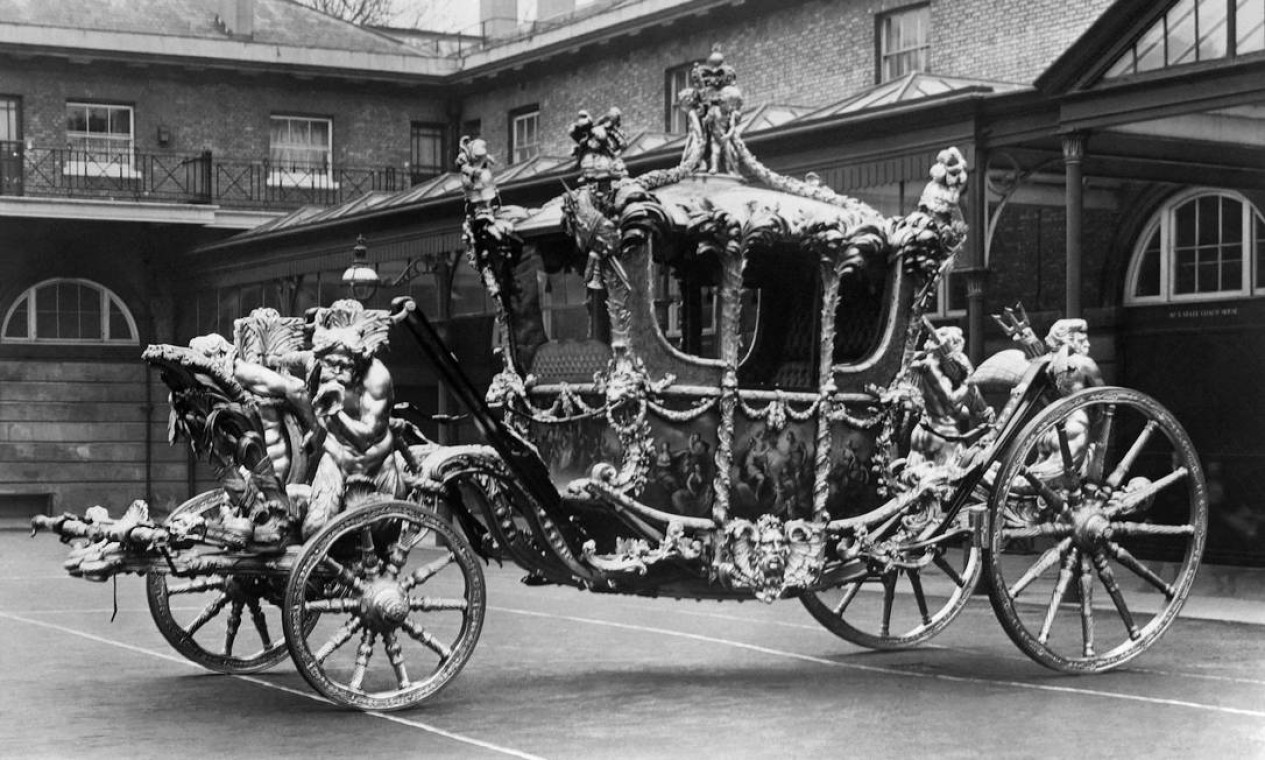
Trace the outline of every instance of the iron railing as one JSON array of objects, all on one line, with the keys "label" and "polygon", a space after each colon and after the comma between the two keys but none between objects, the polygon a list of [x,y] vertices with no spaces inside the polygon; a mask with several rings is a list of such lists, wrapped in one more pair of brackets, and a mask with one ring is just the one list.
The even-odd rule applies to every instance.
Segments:
[{"label": "iron railing", "polygon": [[341,166],[299,167],[274,165],[267,160],[222,160],[207,152],[192,154],[123,152],[110,155],[67,148],[28,147],[22,142],[0,141],[0,195],[22,195],[34,197],[90,198],[178,203],[213,204],[235,208],[290,209],[305,205],[335,206],[375,191],[395,192],[409,188],[412,174],[406,168]]}]

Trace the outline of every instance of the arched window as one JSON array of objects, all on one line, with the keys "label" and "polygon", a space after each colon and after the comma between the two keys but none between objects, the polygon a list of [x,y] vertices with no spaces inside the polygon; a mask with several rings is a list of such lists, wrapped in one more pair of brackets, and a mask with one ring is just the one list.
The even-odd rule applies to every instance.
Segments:
[{"label": "arched window", "polygon": [[1127,276],[1126,305],[1241,298],[1265,294],[1265,218],[1246,198],[1234,192],[1202,189],[1189,191],[1174,198],[1158,210],[1145,227],[1133,255]]},{"label": "arched window", "polygon": [[60,278],[43,281],[24,292],[7,311],[0,336],[0,342],[11,343],[86,344],[107,344],[134,345],[139,343],[135,320],[120,298],[108,289],[92,281],[82,279]]}]

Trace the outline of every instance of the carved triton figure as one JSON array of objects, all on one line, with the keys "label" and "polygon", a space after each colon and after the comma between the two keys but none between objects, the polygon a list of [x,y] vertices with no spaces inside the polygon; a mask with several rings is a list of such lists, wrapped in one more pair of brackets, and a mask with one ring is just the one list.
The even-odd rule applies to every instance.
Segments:
[{"label": "carved triton figure", "polygon": [[[376,492],[402,497],[406,490],[394,449],[394,440],[389,419],[395,396],[390,373],[376,355],[387,343],[389,321],[383,314],[366,311],[358,301],[342,300],[315,312],[312,345],[314,390],[311,404],[319,424],[328,432],[312,483],[311,497],[303,523],[303,537],[310,536],[344,507],[344,496],[370,494]],[[359,494],[348,494],[349,486],[357,486]]]}]

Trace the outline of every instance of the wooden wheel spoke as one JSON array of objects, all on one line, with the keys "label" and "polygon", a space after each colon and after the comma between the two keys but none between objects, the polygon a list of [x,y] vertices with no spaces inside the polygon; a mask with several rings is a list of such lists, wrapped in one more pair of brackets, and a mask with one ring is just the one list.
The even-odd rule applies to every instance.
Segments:
[{"label": "wooden wheel spoke", "polygon": [[1112,435],[1116,405],[1113,403],[1106,406],[1102,411],[1102,418],[1097,437],[1094,442],[1086,471],[1086,477],[1089,482],[1097,484],[1102,481],[1105,468],[1106,457]]},{"label": "wooden wheel spoke", "polygon": [[426,582],[447,566],[455,561],[455,554],[451,551],[446,551],[443,556],[417,569],[401,584],[402,590],[407,591]]},{"label": "wooden wheel spoke", "polygon": [[890,635],[890,625],[894,602],[896,580],[895,573],[889,573],[883,576],[883,601],[882,620],[880,630],[881,636],[886,637]]},{"label": "wooden wheel spoke", "polygon": [[1149,420],[1134,442],[1108,478],[1105,484],[1113,489],[1118,487],[1127,477],[1135,461],[1158,426],[1158,422],[1154,420]]},{"label": "wooden wheel spoke", "polygon": [[1111,501],[1104,512],[1109,517],[1114,517],[1134,512],[1164,489],[1185,479],[1189,474],[1189,470],[1185,466],[1178,469],[1151,483],[1134,491],[1126,491],[1118,493],[1116,498]]},{"label": "wooden wheel spoke", "polygon": [[361,600],[357,597],[336,597],[303,602],[305,611],[316,613],[332,613],[351,614],[358,613],[361,608]]},{"label": "wooden wheel spoke", "polygon": [[1066,502],[1062,497],[1057,494],[1040,478],[1033,473],[1029,468],[1025,466],[1020,473],[1055,512],[1061,512],[1065,507]]},{"label": "wooden wheel spoke", "polygon": [[392,544],[388,557],[389,572],[392,578],[398,577],[399,572],[407,561],[410,553],[418,545],[431,533],[431,529],[420,525],[415,535],[406,538],[406,533],[402,531],[398,540]]},{"label": "wooden wheel spoke", "polygon": [[358,618],[351,619],[343,626],[314,653],[314,660],[318,663],[322,663],[332,654],[351,639],[363,627],[363,621]]},{"label": "wooden wheel spoke", "polygon": [[1094,624],[1092,604],[1093,582],[1093,572],[1089,558],[1082,554],[1079,564],[1079,588],[1081,600],[1081,613],[1083,648],[1084,657],[1095,657],[1094,638]]},{"label": "wooden wheel spoke", "polygon": [[1108,563],[1106,553],[1102,551],[1096,551],[1093,557],[1093,563],[1099,577],[1111,598],[1128,632],[1131,639],[1137,640],[1141,635],[1140,630],[1134,621],[1133,617],[1124,599],[1122,591]]},{"label": "wooden wheel spoke", "polygon": [[374,578],[377,574],[380,562],[377,553],[371,525],[367,525],[361,528],[361,565],[366,575]]},{"label": "wooden wheel spoke", "polygon": [[1118,544],[1110,541],[1106,547],[1106,551],[1123,566],[1159,590],[1169,599],[1173,599],[1176,595],[1176,590],[1173,585],[1166,582],[1157,574],[1146,566],[1126,549]]},{"label": "wooden wheel spoke", "polygon": [[1062,564],[1059,577],[1052,594],[1038,639],[1042,645],[1047,644],[1049,637],[1058,608],[1062,603],[1078,562],[1080,553],[1074,546],[1066,555]]},{"label": "wooden wheel spoke", "polygon": [[423,628],[417,625],[407,618],[400,626],[409,636],[439,655],[441,663],[447,662],[452,655],[452,650]]},{"label": "wooden wheel spoke", "polygon": [[326,556],[321,559],[321,564],[335,573],[338,582],[359,592],[363,593],[366,587],[362,578],[357,575],[354,571],[344,566],[329,556]]},{"label": "wooden wheel spoke", "polygon": [[1112,534],[1118,536],[1188,536],[1195,534],[1195,525],[1165,525],[1149,523],[1127,522],[1116,522],[1111,525]]},{"label": "wooden wheel spoke", "polygon": [[862,582],[856,582],[847,587],[841,599],[832,610],[835,617],[842,617],[848,606],[856,597],[862,587]]},{"label": "wooden wheel spoke", "polygon": [[197,579],[187,583],[169,586],[167,588],[167,594],[171,596],[183,594],[199,593],[214,590],[224,591],[227,584],[227,579],[217,576],[212,577]]},{"label": "wooden wheel spoke", "polygon": [[919,572],[916,570],[908,570],[907,573],[919,612],[922,620],[925,625],[930,625],[932,622],[925,594],[922,586]]},{"label": "wooden wheel spoke", "polygon": [[253,624],[265,648],[271,647],[272,643],[271,637],[269,632],[266,618],[257,599],[251,598],[246,603],[249,609]]},{"label": "wooden wheel spoke", "polygon": [[1056,432],[1065,476],[1068,481],[1069,490],[1073,490],[1079,486],[1080,477],[1075,464],[1066,427],[1066,419],[1056,424]]},{"label": "wooden wheel spoke", "polygon": [[423,612],[459,610],[464,611],[468,609],[468,603],[465,599],[422,597],[418,598],[410,597],[408,602],[410,610]]},{"label": "wooden wheel spoke", "polygon": [[398,687],[405,690],[411,686],[404,660],[402,647],[394,630],[382,633],[384,648],[388,659],[395,674]]},{"label": "wooden wheel spoke", "polygon": [[187,628],[185,633],[186,637],[190,638],[202,627],[222,611],[224,607],[228,605],[230,598],[226,593],[221,593],[217,598],[208,603],[194,620]]},{"label": "wooden wheel spoke", "polygon": [[366,630],[362,632],[360,645],[358,647],[354,665],[350,679],[348,683],[348,688],[354,691],[361,691],[363,683],[373,652],[374,645],[377,637],[376,633],[370,630]]},{"label": "wooden wheel spoke", "polygon": [[1011,540],[1046,537],[1065,538],[1072,534],[1073,529],[1070,525],[1063,523],[1046,522],[1017,528],[1003,528],[1002,535],[1005,539]]},{"label": "wooden wheel spoke", "polygon": [[965,581],[961,574],[941,555],[937,554],[933,559],[933,563],[959,588],[964,587]]},{"label": "wooden wheel spoke", "polygon": [[245,605],[244,601],[233,601],[230,607],[229,615],[226,623],[225,638],[223,654],[226,656],[232,656],[233,646],[242,621],[242,612]]},{"label": "wooden wheel spoke", "polygon": [[1072,547],[1072,540],[1069,536],[1055,546],[1045,551],[1038,559],[1008,590],[1009,595],[1016,598],[1035,580],[1065,557]]}]

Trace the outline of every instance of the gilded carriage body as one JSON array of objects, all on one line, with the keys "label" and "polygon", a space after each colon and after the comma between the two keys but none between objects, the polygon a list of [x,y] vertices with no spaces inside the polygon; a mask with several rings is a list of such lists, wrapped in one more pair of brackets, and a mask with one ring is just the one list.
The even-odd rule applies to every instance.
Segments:
[{"label": "gilded carriage body", "polygon": [[[1149,396],[1105,385],[1092,357],[1084,320],[1058,320],[1041,340],[1020,306],[995,318],[1016,345],[973,367],[960,328],[930,323],[927,308],[967,233],[960,207],[969,169],[957,149],[941,150],[914,212],[892,218],[817,181],[780,176],[759,162],[741,139],[742,97],[735,73],[718,51],[696,68],[679,102],[690,128],[679,165],[631,177],[625,169],[620,109],[581,113],[570,129],[580,179],[537,210],[502,204],[486,143],[464,138],[458,162],[465,194],[467,255],[497,307],[500,371],[486,390],[472,384],[429,320],[405,297],[387,314],[345,299],[299,319],[261,311],[240,320],[234,341],[207,335],[186,347],[152,346],[146,354],[172,389],[173,431],[217,465],[223,485],[190,500],[159,526],[139,502],[119,520],[99,511],[35,521],[83,544],[72,549],[66,569],[96,581],[120,572],[143,572],[158,627],[178,651],[214,670],[251,673],[290,655],[310,684],[332,701],[366,709],[401,709],[428,699],[460,672],[477,642],[486,602],[480,561],[509,561],[525,569],[528,585],[563,584],[597,592],[725,599],[798,599],[825,628],[851,642],[881,650],[913,646],[936,636],[967,604],[982,574],[1002,626],[1020,648],[1043,665],[1067,672],[1106,671],[1144,652],[1172,623],[1192,585],[1206,533],[1207,495],[1197,455],[1180,423]],[[425,439],[395,406],[390,370],[378,358],[390,324],[399,324],[465,407],[482,435],[482,442],[442,447]],[[1118,577],[1123,572],[1157,595],[1156,612],[1137,613]],[[1106,590],[1120,630],[1095,628],[1094,589]],[[178,621],[171,600],[185,594],[208,598],[196,618]],[[260,645],[244,654],[238,639],[247,613]],[[268,607],[280,609],[284,640],[269,632]],[[207,641],[202,631],[222,616],[222,633]],[[1167,579],[1153,568],[1158,560],[1178,569]]]}]

